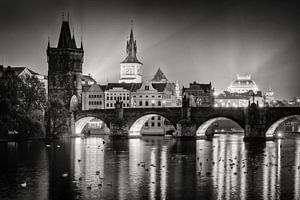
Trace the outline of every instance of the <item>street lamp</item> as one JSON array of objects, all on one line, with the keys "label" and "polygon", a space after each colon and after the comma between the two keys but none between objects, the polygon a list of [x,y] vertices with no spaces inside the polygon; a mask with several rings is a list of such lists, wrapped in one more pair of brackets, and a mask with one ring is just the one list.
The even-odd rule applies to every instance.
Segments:
[{"label": "street lamp", "polygon": [[163,100],[162,103],[163,103],[163,107],[165,107],[166,103],[166,100]]},{"label": "street lamp", "polygon": [[155,100],[153,100],[151,102],[153,108],[155,105]]},{"label": "street lamp", "polygon": [[300,98],[297,98],[298,108],[300,103]]}]

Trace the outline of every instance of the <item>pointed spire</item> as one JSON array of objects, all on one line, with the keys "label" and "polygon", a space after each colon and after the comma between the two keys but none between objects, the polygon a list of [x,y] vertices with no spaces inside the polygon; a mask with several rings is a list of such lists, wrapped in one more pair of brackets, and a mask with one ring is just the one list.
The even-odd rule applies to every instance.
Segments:
[{"label": "pointed spire", "polygon": [[72,36],[71,45],[72,48],[77,48],[77,47],[74,35]]},{"label": "pointed spire", "polygon": [[123,62],[121,63],[141,63],[140,60],[139,62],[136,56],[137,52],[137,46],[135,38],[134,40],[133,27],[133,20],[131,20],[131,26],[130,35],[129,39],[126,44],[126,50],[127,56]]},{"label": "pointed spire", "polygon": [[72,42],[73,44],[72,40],[70,28],[69,23],[68,21],[63,21],[62,24],[61,30],[59,38],[58,46],[56,47],[61,48],[72,48]]},{"label": "pointed spire", "polygon": [[47,47],[49,50],[50,46],[50,37],[48,35],[48,42]]},{"label": "pointed spire", "polygon": [[83,48],[82,35],[81,37],[81,44],[80,49],[84,49]]}]

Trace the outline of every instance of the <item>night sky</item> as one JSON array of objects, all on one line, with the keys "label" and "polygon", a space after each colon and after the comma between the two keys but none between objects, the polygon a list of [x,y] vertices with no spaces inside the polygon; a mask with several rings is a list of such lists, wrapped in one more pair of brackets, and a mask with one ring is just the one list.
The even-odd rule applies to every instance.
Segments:
[{"label": "night sky", "polygon": [[117,82],[119,77],[120,63],[126,56],[126,41],[129,37],[130,27],[130,20],[134,21],[134,34],[137,40],[138,52],[138,59],[143,62],[144,80],[150,80],[159,66],[170,81],[177,81],[186,86],[194,80],[205,83],[211,81],[214,87],[219,91],[224,90],[237,74],[245,75],[250,73],[264,93],[270,86],[275,92],[276,97],[289,99],[295,96],[300,96],[299,71],[300,73],[300,8],[295,2],[281,1],[249,1],[242,3],[238,1],[224,1],[150,0],[144,1],[104,0],[28,0],[24,1],[14,0],[0,0],[0,58],[4,65],[19,66],[27,66],[40,73],[47,74],[46,52],[48,36],[52,45],[56,47],[62,20],[62,12],[69,12],[71,25],[74,30],[78,46],[82,37],[85,53],[83,69],[84,74],[90,73],[99,83]]}]

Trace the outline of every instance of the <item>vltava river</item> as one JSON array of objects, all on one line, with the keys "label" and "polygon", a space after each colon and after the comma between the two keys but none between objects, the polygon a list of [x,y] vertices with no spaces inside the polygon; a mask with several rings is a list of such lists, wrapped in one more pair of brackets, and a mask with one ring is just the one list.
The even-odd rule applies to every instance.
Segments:
[{"label": "vltava river", "polygon": [[[145,137],[140,139],[118,140],[110,140],[106,138],[89,138],[85,139],[79,138],[57,140],[47,147],[44,142],[36,141],[21,143],[0,143],[0,199],[132,199],[267,199],[300,199],[300,137],[278,140],[255,145],[242,142],[242,135],[218,135],[211,141],[202,140],[192,141],[183,141],[172,139],[165,139],[161,137]],[[20,186],[26,181],[26,187]]]}]

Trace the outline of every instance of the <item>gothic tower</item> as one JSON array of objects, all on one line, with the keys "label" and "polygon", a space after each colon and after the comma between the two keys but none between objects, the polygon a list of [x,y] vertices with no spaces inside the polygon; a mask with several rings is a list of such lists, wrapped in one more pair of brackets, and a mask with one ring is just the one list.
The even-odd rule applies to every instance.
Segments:
[{"label": "gothic tower", "polygon": [[81,84],[83,57],[84,53],[82,43],[80,48],[77,48],[76,44],[75,37],[71,35],[69,23],[68,21],[63,20],[61,30],[57,47],[50,47],[50,42],[48,41],[47,55],[48,69],[48,100],[56,98],[61,99],[64,103],[66,108],[69,110],[77,109],[81,104],[82,85]]},{"label": "gothic tower", "polygon": [[134,40],[133,31],[131,27],[130,37],[128,41],[127,42],[126,50],[127,56],[121,63],[120,74],[120,78],[119,83],[141,83],[142,81],[142,65],[143,65],[137,58],[137,46],[135,38]]}]

